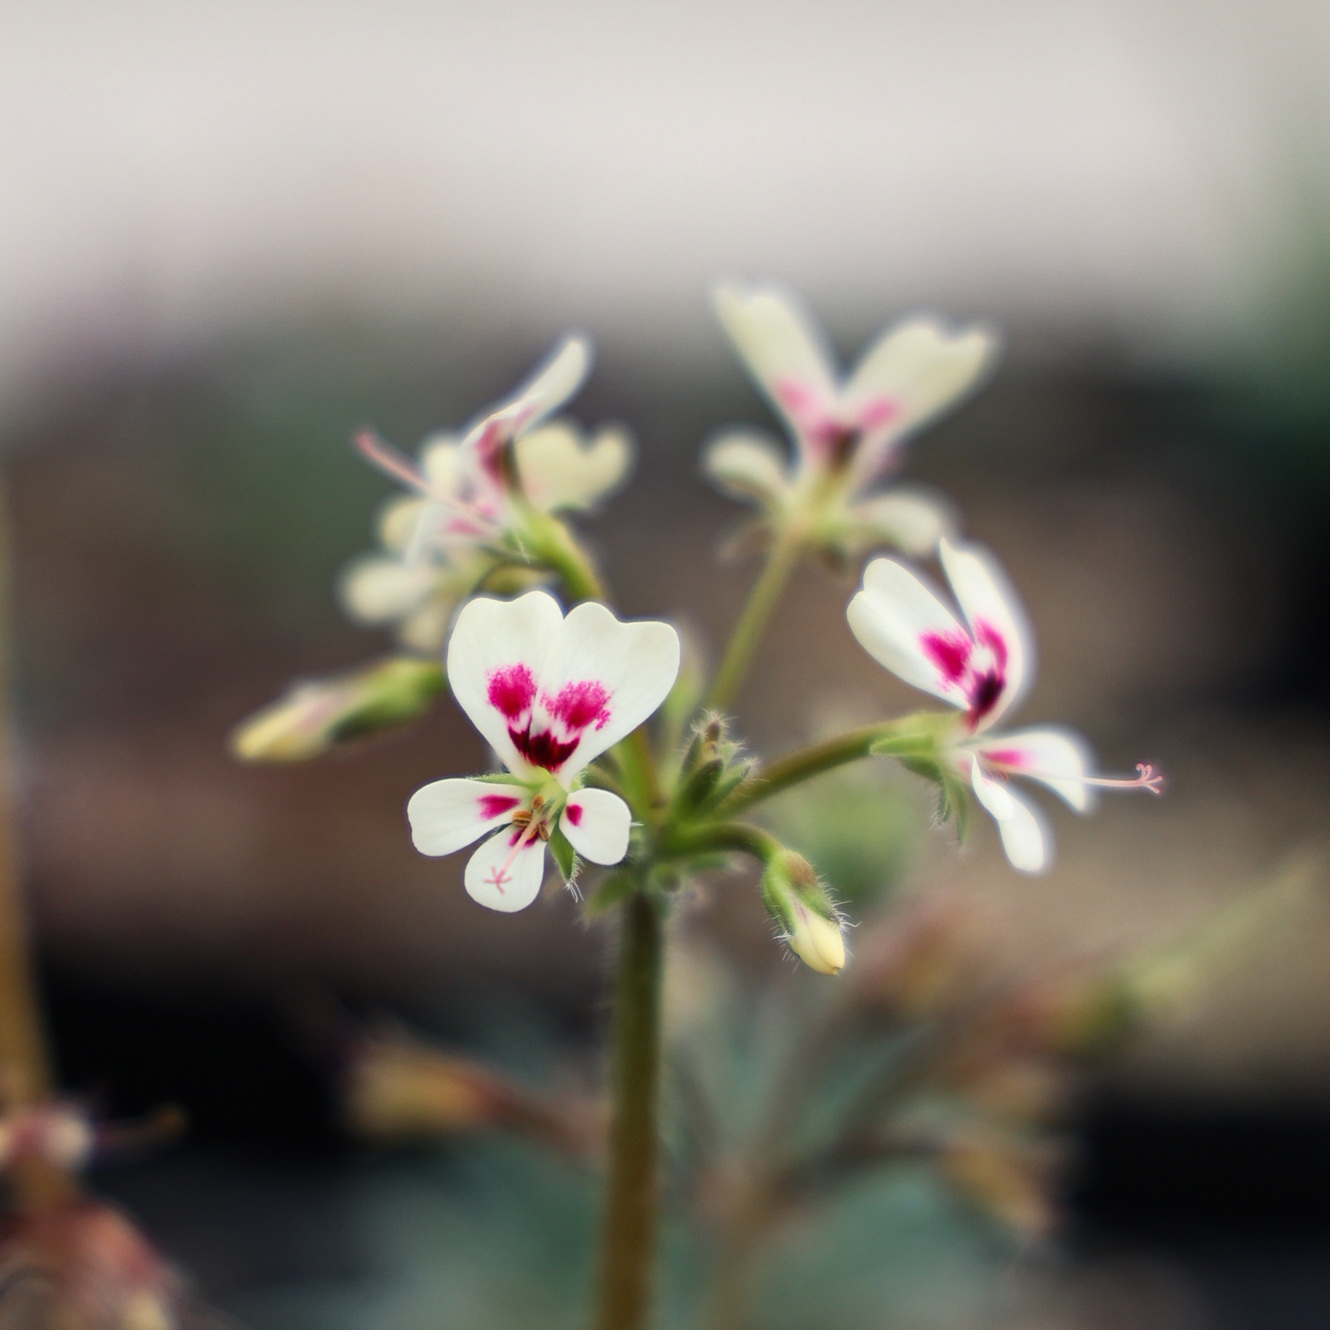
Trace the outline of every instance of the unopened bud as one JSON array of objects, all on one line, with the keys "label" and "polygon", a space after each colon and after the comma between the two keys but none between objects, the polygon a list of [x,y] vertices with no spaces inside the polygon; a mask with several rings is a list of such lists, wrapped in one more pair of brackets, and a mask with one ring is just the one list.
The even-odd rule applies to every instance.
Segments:
[{"label": "unopened bud", "polygon": [[340,743],[403,724],[422,714],[445,684],[442,668],[435,662],[408,656],[390,658],[358,672],[334,678],[296,683],[282,698],[250,717],[232,733],[230,746],[234,756],[249,762],[286,762],[307,760]]},{"label": "unopened bud", "polygon": [[769,860],[761,884],[763,899],[790,949],[809,967],[823,974],[836,974],[845,966],[846,955],[840,918],[812,866],[804,857],[790,850],[782,850]]}]

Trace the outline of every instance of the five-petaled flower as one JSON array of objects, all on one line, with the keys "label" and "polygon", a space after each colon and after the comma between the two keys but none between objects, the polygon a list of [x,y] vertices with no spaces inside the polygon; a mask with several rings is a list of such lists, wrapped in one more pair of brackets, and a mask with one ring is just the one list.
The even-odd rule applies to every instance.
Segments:
[{"label": "five-petaled flower", "polygon": [[727,431],[712,442],[704,458],[704,470],[720,487],[736,497],[761,504],[777,528],[799,520],[809,524],[808,541],[815,546],[849,555],[886,542],[913,554],[929,554],[954,527],[949,506],[927,492],[900,487],[872,493],[872,487],[897,464],[904,440],[968,393],[992,362],[997,340],[980,326],[951,331],[933,319],[916,318],[890,328],[866,351],[853,373],[842,378],[819,330],[780,288],[721,286],[715,297],[720,319],[758,385],[789,428],[796,447],[793,463],[764,435],[745,429]]},{"label": "five-petaled flower", "polygon": [[590,510],[622,483],[632,464],[632,447],[626,431],[616,426],[603,427],[590,440],[569,420],[548,420],[579,388],[590,365],[590,346],[580,338],[567,338],[544,366],[518,393],[474,422],[459,436],[441,432],[425,441],[416,464],[368,432],[360,434],[357,446],[375,464],[409,486],[413,494],[390,501],[380,517],[379,536],[385,552],[357,559],[342,576],[341,597],[348,614],[362,622],[396,624],[399,639],[408,647],[428,653],[440,649],[455,609],[503,563],[525,561],[524,520],[527,509],[540,513]]},{"label": "five-petaled flower", "polygon": [[994,733],[992,728],[1021,698],[1033,678],[1033,642],[1017,598],[993,558],[979,547],[940,543],[939,556],[962,616],[956,616],[912,570],[892,559],[875,559],[865,570],[863,587],[851,600],[846,616],[857,639],[878,662],[913,686],[929,692],[958,708],[962,714],[941,741],[940,760],[970,785],[978,801],[996,820],[1006,855],[1014,867],[1027,872],[1041,872],[1051,859],[1051,841],[1036,806],[1010,789],[1008,778],[1018,774],[1048,786],[1078,812],[1090,811],[1094,787],[1160,789],[1161,779],[1144,763],[1133,780],[1092,776],[1092,757],[1080,736],[1056,727]]},{"label": "five-petaled flower", "polygon": [[600,603],[584,602],[565,615],[550,594],[534,590],[510,602],[478,597],[460,612],[448,647],[447,674],[457,702],[502,759],[512,779],[444,779],[425,786],[412,796],[407,811],[415,847],[426,855],[446,855],[494,832],[472,855],[463,878],[468,893],[481,904],[500,911],[522,910],[537,896],[544,876],[545,840],[561,834],[581,857],[603,866],[617,863],[627,854],[631,821],[629,806],[613,792],[580,785],[585,767],[647,719],[664,701],[678,674],[680,650],[677,632],[665,622],[620,622]]}]

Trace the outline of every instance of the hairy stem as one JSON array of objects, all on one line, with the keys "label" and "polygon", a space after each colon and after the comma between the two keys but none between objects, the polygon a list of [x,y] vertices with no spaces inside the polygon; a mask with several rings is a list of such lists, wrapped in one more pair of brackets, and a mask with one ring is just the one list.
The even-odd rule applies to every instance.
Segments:
[{"label": "hairy stem", "polygon": [[599,1330],[642,1330],[648,1323],[657,1230],[659,1146],[659,1092],[661,1049],[661,986],[663,962],[663,921],[655,901],[639,889],[623,905],[613,1030],[613,1115],[610,1133],[607,1196],[603,1222]]},{"label": "hairy stem", "polygon": [[793,537],[782,535],[771,548],[765,565],[735,626],[720,666],[705,700],[705,706],[722,711],[731,707],[747,676],[758,646],[799,558],[801,543]]},{"label": "hairy stem", "polygon": [[929,712],[858,728],[833,738],[798,750],[768,764],[744,780],[717,811],[720,817],[731,816],[822,773],[867,756],[875,745],[894,738],[906,740],[914,734],[936,728],[937,717]]}]

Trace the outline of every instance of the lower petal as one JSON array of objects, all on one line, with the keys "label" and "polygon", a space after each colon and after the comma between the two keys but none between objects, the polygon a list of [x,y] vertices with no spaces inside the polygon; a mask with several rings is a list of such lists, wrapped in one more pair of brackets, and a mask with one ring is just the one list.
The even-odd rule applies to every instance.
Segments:
[{"label": "lower petal", "polygon": [[866,545],[887,544],[915,557],[929,556],[935,551],[940,540],[953,535],[956,529],[955,512],[944,499],[921,490],[894,487],[888,492],[873,496],[854,505],[850,515],[856,529]]},{"label": "lower petal", "polygon": [[523,788],[471,779],[447,779],[433,782],[416,791],[408,802],[407,811],[414,845],[419,852],[431,856],[441,856],[453,853],[500,825],[511,822],[513,811],[520,806],[527,793]]},{"label": "lower petal", "polygon": [[390,622],[412,612],[427,598],[438,580],[438,571],[428,565],[407,563],[399,559],[379,556],[370,556],[353,563],[343,575],[339,590],[343,606],[350,617],[364,623]]},{"label": "lower petal", "polygon": [[733,497],[769,504],[776,502],[789,486],[787,463],[782,452],[762,435],[747,431],[731,431],[714,440],[704,454],[702,466],[705,475],[723,491]]},{"label": "lower petal", "polygon": [[972,751],[979,753],[987,763],[1042,783],[1051,789],[1076,811],[1083,813],[1090,811],[1094,803],[1094,791],[1084,783],[1094,767],[1090,748],[1080,736],[1071,731],[1051,727],[1015,731],[986,737],[984,741],[971,744]]},{"label": "lower petal", "polygon": [[516,912],[529,906],[538,895],[544,878],[545,844],[537,835],[523,841],[519,831],[502,831],[485,842],[472,854],[465,871],[464,884],[469,895],[481,905],[500,912]]},{"label": "lower petal", "polygon": [[1034,806],[1011,790],[1006,783],[986,775],[976,756],[971,763],[971,784],[977,799],[996,821],[1006,856],[1014,868],[1027,873],[1043,872],[1051,861],[1051,839],[1044,828],[1042,818]]},{"label": "lower petal", "polygon": [[589,787],[578,791],[569,797],[560,821],[560,828],[579,855],[595,864],[610,865],[619,863],[627,853],[632,815],[627,804],[614,793]]}]

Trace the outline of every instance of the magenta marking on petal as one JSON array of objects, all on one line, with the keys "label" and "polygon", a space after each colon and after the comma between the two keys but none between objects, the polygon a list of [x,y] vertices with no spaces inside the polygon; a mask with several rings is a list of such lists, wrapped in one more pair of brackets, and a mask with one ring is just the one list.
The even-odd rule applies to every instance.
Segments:
[{"label": "magenta marking on petal", "polygon": [[1030,764],[1030,755],[1023,750],[1015,749],[984,749],[981,754],[982,758],[987,762],[1006,767],[1021,769]]},{"label": "magenta marking on petal", "polygon": [[1008,646],[1002,633],[986,620],[975,619],[975,637],[979,644],[988,648],[993,654],[999,672],[1004,674],[1009,657]]},{"label": "magenta marking on petal", "polygon": [[947,683],[958,684],[966,673],[974,643],[963,633],[958,631],[951,633],[928,632],[921,635],[920,645],[925,655],[940,670]]},{"label": "magenta marking on petal", "polygon": [[490,703],[511,723],[529,711],[536,695],[536,684],[531,671],[526,665],[518,663],[495,671],[489,676],[487,697]]},{"label": "magenta marking on petal", "polygon": [[602,729],[611,717],[608,708],[610,695],[601,683],[595,681],[585,681],[566,684],[554,698],[547,693],[542,696],[542,703],[547,711],[571,730],[582,731],[594,724],[597,730]]},{"label": "magenta marking on petal", "polygon": [[879,429],[888,424],[902,413],[900,403],[890,398],[873,398],[863,404],[858,411],[858,421],[860,429],[867,431]]},{"label": "magenta marking on petal", "polygon": [[579,804],[569,802],[566,807],[565,813],[572,826],[576,827],[580,826],[583,818],[583,807]]},{"label": "magenta marking on petal", "polygon": [[485,795],[480,797],[479,802],[481,817],[486,820],[492,819],[502,815],[518,805],[520,801],[517,797],[505,795]]},{"label": "magenta marking on petal", "polygon": [[993,709],[1002,694],[1005,684],[1003,676],[991,671],[978,676],[967,691],[970,702],[968,722],[972,728]]}]

